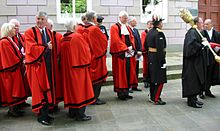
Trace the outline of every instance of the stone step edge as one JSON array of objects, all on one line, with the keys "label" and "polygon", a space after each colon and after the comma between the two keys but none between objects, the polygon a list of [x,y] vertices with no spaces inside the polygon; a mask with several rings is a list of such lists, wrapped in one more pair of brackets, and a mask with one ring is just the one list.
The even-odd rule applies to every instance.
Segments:
[{"label": "stone step edge", "polygon": [[[169,80],[180,79],[182,74],[181,71],[182,70],[175,70],[177,71],[173,71],[170,73],[168,72],[167,76],[167,80]],[[106,81],[103,85],[104,86],[114,85],[113,84],[113,77],[111,76],[109,77],[108,77]],[[139,75],[138,82],[143,82],[143,74],[142,76],[139,72]]]}]

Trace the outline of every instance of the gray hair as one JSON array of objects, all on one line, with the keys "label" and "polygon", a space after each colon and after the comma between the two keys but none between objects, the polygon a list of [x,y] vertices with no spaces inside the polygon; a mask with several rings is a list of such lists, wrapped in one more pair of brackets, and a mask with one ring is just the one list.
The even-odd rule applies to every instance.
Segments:
[{"label": "gray hair", "polygon": [[43,16],[47,19],[48,18],[48,14],[46,12],[42,11],[38,11],[36,15],[36,17],[42,17]]},{"label": "gray hair", "polygon": [[20,27],[20,22],[16,19],[12,19],[8,22],[16,25],[19,25]]},{"label": "gray hair", "polygon": [[74,29],[76,25],[77,24],[75,19],[71,18],[69,19],[67,19],[64,24],[65,27],[67,31],[73,31],[76,29]]},{"label": "gray hair", "polygon": [[1,37],[5,37],[9,36],[10,31],[12,31],[12,29],[16,27],[15,26],[13,23],[4,23],[1,28]]},{"label": "gray hair", "polygon": [[88,22],[92,22],[93,18],[97,17],[97,15],[95,11],[91,11],[87,12],[85,16],[86,16]]}]

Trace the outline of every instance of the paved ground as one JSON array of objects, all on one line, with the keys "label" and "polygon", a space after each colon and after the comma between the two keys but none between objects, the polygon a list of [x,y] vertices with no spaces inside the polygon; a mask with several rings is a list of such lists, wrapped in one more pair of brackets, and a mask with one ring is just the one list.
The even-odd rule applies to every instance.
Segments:
[{"label": "paved ground", "polygon": [[[167,105],[162,106],[158,105],[154,105],[147,101],[147,96],[149,91],[145,89],[143,92],[137,92],[133,93],[134,99],[126,101],[119,101],[113,92],[112,86],[103,87],[102,91],[101,98],[107,101],[107,105],[95,106],[88,106],[86,114],[92,116],[92,120],[87,122],[77,122],[67,117],[66,114],[67,110],[63,109],[63,103],[60,104],[61,112],[52,116],[56,117],[53,125],[48,127],[42,125],[37,122],[34,114],[32,113],[30,108],[27,108],[25,116],[20,118],[11,118],[6,115],[7,111],[7,108],[0,108],[0,131],[27,131],[31,130],[36,131],[50,130],[61,131],[189,131],[220,131],[220,86],[213,87],[212,90],[217,97],[213,99],[214,98],[208,98],[203,101],[204,105],[202,109],[197,109],[191,108],[186,105],[186,100],[181,98],[181,80],[171,80],[165,85],[162,96],[163,100],[167,101]],[[139,84],[140,89],[144,84]],[[27,100],[30,104],[31,99]]]}]

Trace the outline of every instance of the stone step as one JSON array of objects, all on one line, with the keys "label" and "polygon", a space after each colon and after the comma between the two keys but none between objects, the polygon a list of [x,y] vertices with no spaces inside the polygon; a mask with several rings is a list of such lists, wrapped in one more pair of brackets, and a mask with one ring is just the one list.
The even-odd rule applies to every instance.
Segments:
[{"label": "stone step", "polygon": [[[175,68],[179,67],[177,68],[179,69],[175,69],[174,67],[170,68],[172,67],[169,68],[173,70],[168,70],[167,73],[167,79],[170,80],[176,79],[180,79],[181,77],[182,70],[181,69],[178,68],[180,67],[182,66],[178,66]],[[109,75],[105,83],[103,84],[106,85],[104,86],[113,85],[113,76],[112,75],[113,74]],[[142,73],[139,72],[138,82],[143,82],[143,73],[141,72]]]},{"label": "stone step", "polygon": [[[171,65],[167,66],[167,71],[180,70],[182,69],[182,65]],[[139,74],[142,73],[143,73],[143,68],[139,68]],[[112,76],[112,71],[110,71],[112,70],[108,71],[108,76]]]}]

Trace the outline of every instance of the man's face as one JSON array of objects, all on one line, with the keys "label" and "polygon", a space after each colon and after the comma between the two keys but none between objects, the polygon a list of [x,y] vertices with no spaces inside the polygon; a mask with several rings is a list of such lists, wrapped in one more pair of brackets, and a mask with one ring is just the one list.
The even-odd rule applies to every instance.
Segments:
[{"label": "man's face", "polygon": [[45,27],[47,23],[47,18],[44,16],[39,16],[41,17],[36,16],[35,19],[36,17],[36,22],[37,26],[41,29]]},{"label": "man's face", "polygon": [[119,17],[119,18],[121,22],[121,23],[126,24],[128,20],[128,17],[126,16],[123,16]]},{"label": "man's face", "polygon": [[161,21],[158,26],[159,29],[162,29],[163,28],[163,24],[162,21]]},{"label": "man's face", "polygon": [[46,28],[49,28],[47,29],[52,30],[53,26],[49,23],[47,21]]},{"label": "man's face", "polygon": [[153,26],[152,22],[148,22],[147,25],[148,30],[149,29],[153,28]]},{"label": "man's face", "polygon": [[137,24],[136,20],[132,20],[130,23],[131,26],[134,27],[137,25]]},{"label": "man's face", "polygon": [[15,28],[16,32],[15,30],[16,34],[19,33],[20,24],[18,23],[13,23],[15,24]]},{"label": "man's face", "polygon": [[205,21],[204,25],[204,29],[207,30],[211,30],[211,29],[213,26],[211,22],[207,22]]},{"label": "man's face", "polygon": [[199,30],[203,30],[203,25],[204,27],[203,20],[200,18],[197,24]]}]

